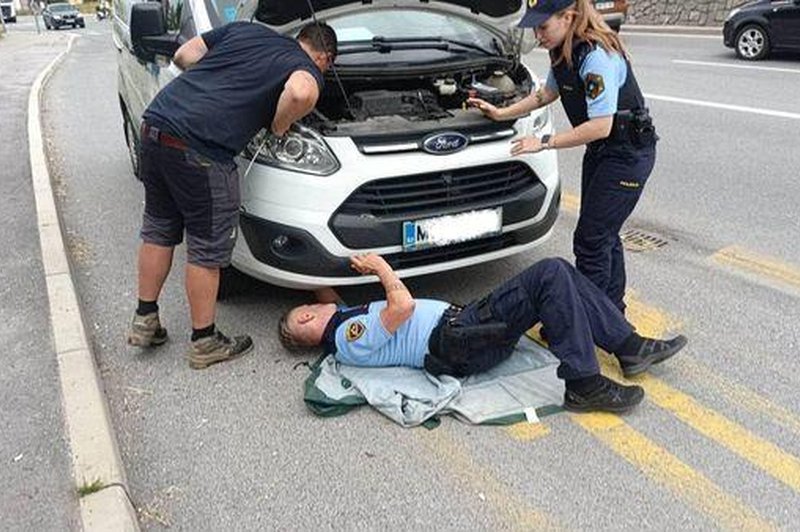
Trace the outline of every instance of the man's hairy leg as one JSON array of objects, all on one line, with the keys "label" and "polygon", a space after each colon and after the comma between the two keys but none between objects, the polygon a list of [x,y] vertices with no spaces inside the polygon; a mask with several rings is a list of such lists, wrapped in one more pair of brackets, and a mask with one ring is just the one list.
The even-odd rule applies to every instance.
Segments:
[{"label": "man's hairy leg", "polygon": [[138,267],[139,299],[146,301],[157,301],[164,283],[170,271],[173,258],[174,247],[169,247],[161,246],[145,242],[140,246],[138,261]]},{"label": "man's hairy leg", "polygon": [[219,284],[219,268],[209,268],[191,264],[186,265],[186,291],[189,302],[193,329],[202,329],[208,327],[214,323],[215,317],[216,302]]}]

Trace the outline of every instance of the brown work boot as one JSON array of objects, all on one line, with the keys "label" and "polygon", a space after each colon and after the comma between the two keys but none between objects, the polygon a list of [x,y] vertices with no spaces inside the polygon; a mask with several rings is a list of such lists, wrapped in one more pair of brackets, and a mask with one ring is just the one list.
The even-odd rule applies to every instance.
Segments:
[{"label": "brown work boot", "polygon": [[129,345],[141,347],[154,347],[164,344],[168,339],[167,330],[161,326],[158,312],[154,312],[143,316],[135,312],[130,328],[127,341]]},{"label": "brown work boot", "polygon": [[217,330],[214,335],[202,338],[192,342],[191,347],[188,353],[189,364],[192,369],[204,369],[213,364],[229,360],[248,353],[252,350],[253,346],[252,340],[248,335],[237,336],[232,339],[228,338]]}]

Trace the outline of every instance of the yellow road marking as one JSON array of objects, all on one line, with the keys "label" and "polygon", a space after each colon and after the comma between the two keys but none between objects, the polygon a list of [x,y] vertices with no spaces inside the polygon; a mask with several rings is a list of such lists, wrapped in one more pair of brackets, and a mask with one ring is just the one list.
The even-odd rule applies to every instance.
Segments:
[{"label": "yellow road marking", "polygon": [[510,426],[505,429],[506,433],[512,438],[518,441],[529,442],[543,438],[550,434],[551,431],[549,427],[541,423],[528,423],[522,422]]},{"label": "yellow road marking", "polygon": [[[800,492],[800,459],[784,451],[772,443],[752,433],[743,427],[718,413],[703,406],[692,397],[669,386],[655,377],[646,374],[633,381],[645,389],[648,397],[654,404],[670,412],[686,424],[710,439],[725,447],[797,492]],[[662,337],[667,330],[677,324],[675,320],[660,312],[637,301],[629,294],[629,315],[640,334],[647,336]],[[601,351],[600,356],[601,366],[606,374],[620,381],[625,381],[613,357]]]},{"label": "yellow road marking", "polygon": [[564,210],[574,214],[578,214],[580,207],[580,198],[575,195],[563,191],[561,201],[561,208]]},{"label": "yellow road marking", "polygon": [[800,418],[793,412],[775,403],[742,385],[723,378],[707,366],[695,360],[685,358],[680,360],[679,370],[681,374],[707,387],[713,387],[714,391],[724,397],[728,402],[738,405],[751,412],[770,418],[785,428],[800,436]]},{"label": "yellow road marking", "polygon": [[738,246],[732,246],[723,249],[714,254],[711,258],[717,263],[760,275],[789,285],[795,288],[800,288],[800,269],[786,263],[768,257],[757,255]]},{"label": "yellow road marking", "polygon": [[712,517],[717,525],[725,529],[746,530],[770,530],[776,528],[772,523],[759,517],[754,511],[720,489],[717,485],[641,434],[627,425],[617,416],[606,414],[585,414],[571,416],[575,422],[650,478],[663,485],[695,509]]},{"label": "yellow road marking", "polygon": [[514,493],[509,487],[492,475],[491,471],[478,465],[460,444],[456,444],[447,433],[444,426],[434,430],[418,434],[423,443],[439,461],[448,464],[450,472],[468,489],[476,492],[476,500],[481,494],[503,521],[503,526],[516,530],[561,530],[550,517],[529,507],[528,501]]}]

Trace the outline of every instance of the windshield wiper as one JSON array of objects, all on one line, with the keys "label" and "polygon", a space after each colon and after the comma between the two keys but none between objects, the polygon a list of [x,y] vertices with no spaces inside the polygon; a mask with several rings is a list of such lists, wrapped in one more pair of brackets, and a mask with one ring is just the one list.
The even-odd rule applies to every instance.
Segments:
[{"label": "windshield wiper", "polygon": [[[358,41],[359,46],[345,47],[339,50],[339,55],[355,54],[373,51],[380,53],[389,53],[396,50],[427,50],[432,49],[445,51],[449,51],[455,53],[463,53],[467,50],[475,50],[489,56],[494,56],[498,55],[478,45],[471,43],[455,40],[437,37],[425,38],[388,38],[377,36],[368,41]],[[453,49],[454,45],[463,49]]]},{"label": "windshield wiper", "polygon": [[498,55],[479,45],[470,42],[440,37],[426,37],[392,38],[388,38],[380,36],[375,36],[372,40],[373,43],[386,43],[395,44],[418,43],[423,43],[432,42],[458,46],[472,50],[478,51],[488,56]]}]

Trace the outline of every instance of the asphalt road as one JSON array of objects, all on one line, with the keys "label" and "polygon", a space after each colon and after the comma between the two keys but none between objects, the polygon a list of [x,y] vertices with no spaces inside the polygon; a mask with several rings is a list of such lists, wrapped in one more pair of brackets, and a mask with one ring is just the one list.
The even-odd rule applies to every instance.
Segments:
[{"label": "asphalt road", "polygon": [[[273,327],[281,313],[308,295],[262,285],[220,306],[218,322],[224,331],[251,333],[258,348],[247,358],[199,372],[190,370],[184,358],[189,327],[182,289],[182,259],[178,260],[160,304],[173,340],[158,351],[140,352],[124,345],[124,334],[135,304],[135,257],[143,194],[130,172],[116,96],[116,55],[105,25],[90,26],[51,81],[44,100],[54,176],[62,186],[62,207],[80,292],[108,394],[133,497],[144,529],[214,530],[297,529],[508,529],[512,528],[635,529],[794,528],[800,520],[800,370],[798,333],[800,280],[796,131],[800,110],[795,89],[800,78],[800,61],[790,56],[757,64],[774,70],[743,69],[718,39],[631,35],[627,40],[661,135],[659,161],[641,203],[627,227],[659,242],[660,247],[629,255],[630,317],[644,334],[686,333],[692,343],[680,356],[639,381],[649,392],[645,404],[629,417],[560,415],[545,419],[544,426],[470,427],[448,419],[435,431],[401,429],[368,409],[337,419],[315,419],[302,404],[302,384],[307,372],[279,347]],[[567,199],[553,239],[531,253],[452,274],[412,280],[408,285],[416,294],[462,301],[475,297],[542,256],[570,256],[581,151],[559,153]],[[376,286],[346,290],[345,299],[356,301],[380,295]],[[530,60],[544,76],[546,56],[534,52]],[[679,63],[675,60],[724,64],[720,66]]]},{"label": "asphalt road", "polygon": [[73,481],[69,451],[63,423],[57,362],[50,333],[49,306],[41,257],[28,153],[27,112],[29,90],[39,72],[67,46],[62,34],[38,36],[18,31],[10,25],[14,33],[0,40],[0,94],[4,95],[0,109],[0,182],[4,186],[0,199],[0,249],[0,324],[0,364],[0,461],[0,530],[73,530],[77,524],[78,503]]}]

